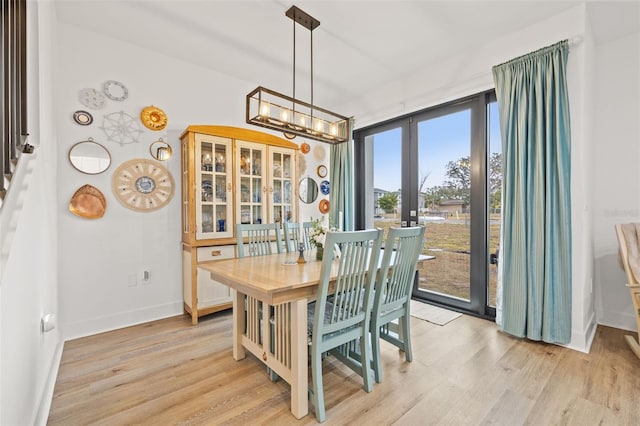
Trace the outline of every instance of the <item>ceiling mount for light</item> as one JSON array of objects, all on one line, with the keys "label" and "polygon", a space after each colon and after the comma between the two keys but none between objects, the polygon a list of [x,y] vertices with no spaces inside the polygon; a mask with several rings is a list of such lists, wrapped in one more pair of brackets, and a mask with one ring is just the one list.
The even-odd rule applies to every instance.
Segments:
[{"label": "ceiling mount for light", "polygon": [[[259,86],[246,96],[246,123],[281,131],[287,138],[292,139],[297,135],[327,143],[335,144],[345,142],[349,139],[349,118],[313,105],[313,30],[319,26],[320,22],[295,6],[293,6],[285,13],[293,22],[293,96],[287,96],[275,91]],[[295,23],[300,24],[311,32],[311,99],[309,103],[295,99]]]}]

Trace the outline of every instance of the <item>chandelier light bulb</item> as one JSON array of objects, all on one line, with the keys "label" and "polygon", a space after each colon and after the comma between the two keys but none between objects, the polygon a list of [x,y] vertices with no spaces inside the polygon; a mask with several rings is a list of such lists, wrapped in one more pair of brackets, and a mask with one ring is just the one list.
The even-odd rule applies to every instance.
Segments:
[{"label": "chandelier light bulb", "polygon": [[283,108],[280,113],[280,117],[283,122],[289,122],[290,120],[289,110],[285,108]]},{"label": "chandelier light bulb", "polygon": [[270,115],[270,105],[268,102],[264,101],[263,100],[260,104],[260,115],[263,117],[269,117]]}]

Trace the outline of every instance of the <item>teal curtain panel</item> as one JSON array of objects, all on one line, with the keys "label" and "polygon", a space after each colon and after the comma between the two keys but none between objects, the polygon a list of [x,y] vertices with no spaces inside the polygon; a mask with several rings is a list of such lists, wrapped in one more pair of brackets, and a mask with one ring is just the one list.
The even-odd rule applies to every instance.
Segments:
[{"label": "teal curtain panel", "polygon": [[503,229],[501,253],[502,281],[502,330],[515,336],[552,343],[568,344],[571,339],[571,258],[571,245],[570,126],[566,71],[569,49],[567,41],[563,41],[492,68],[499,108],[503,155]]}]

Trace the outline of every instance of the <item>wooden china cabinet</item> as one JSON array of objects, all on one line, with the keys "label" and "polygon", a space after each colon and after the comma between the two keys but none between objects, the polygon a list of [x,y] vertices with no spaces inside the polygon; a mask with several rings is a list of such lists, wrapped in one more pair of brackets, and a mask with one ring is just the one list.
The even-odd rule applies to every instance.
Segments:
[{"label": "wooden china cabinet", "polygon": [[191,315],[193,324],[197,324],[199,317],[231,307],[232,301],[229,287],[212,280],[198,265],[236,256],[235,223],[281,223],[285,221],[298,221],[298,202],[295,190],[297,181],[296,170],[296,157],[298,145],[282,138],[258,131],[226,126],[197,125],[188,127],[181,136],[183,283],[184,312]]}]

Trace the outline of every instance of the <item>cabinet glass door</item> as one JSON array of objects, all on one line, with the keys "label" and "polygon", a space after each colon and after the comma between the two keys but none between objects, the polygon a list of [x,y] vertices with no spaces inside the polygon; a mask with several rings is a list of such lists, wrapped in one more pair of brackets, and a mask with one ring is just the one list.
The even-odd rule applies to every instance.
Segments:
[{"label": "cabinet glass door", "polygon": [[195,165],[196,183],[196,239],[202,239],[229,237],[233,236],[231,168],[231,140],[219,137],[202,135],[196,139]]},{"label": "cabinet glass door", "polygon": [[239,197],[238,222],[245,224],[255,224],[262,223],[264,216],[264,204],[265,180],[263,174],[265,171],[263,161],[265,158],[265,146],[247,142],[237,141],[237,147],[238,181]]},{"label": "cabinet glass door", "polygon": [[272,222],[280,223],[285,221],[290,222],[295,220],[293,188],[294,176],[294,151],[287,149],[282,149],[270,147],[270,154],[271,160],[269,194],[270,198],[270,218]]}]

